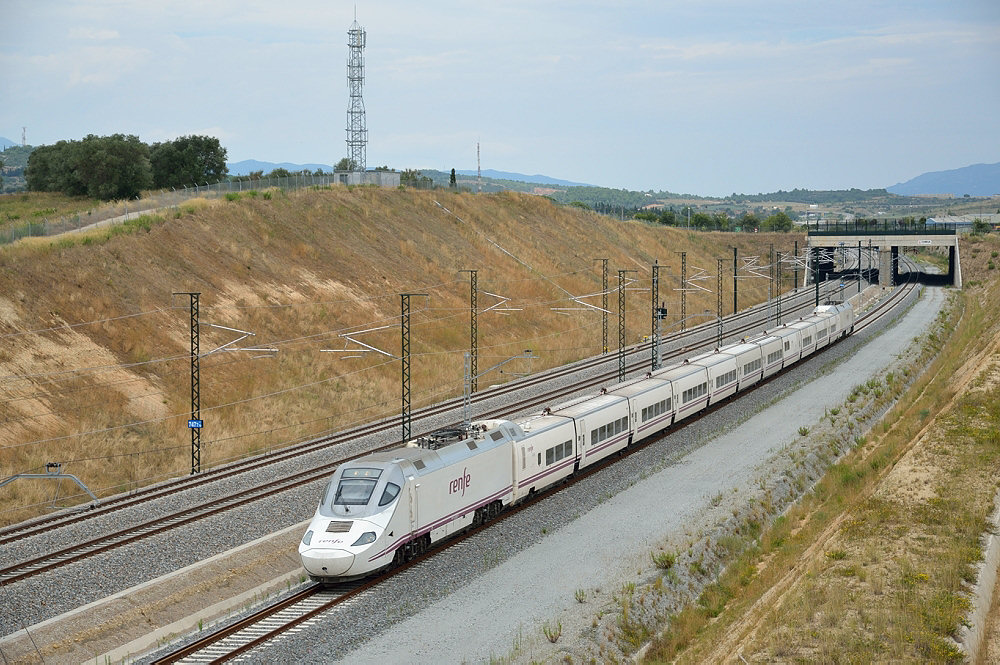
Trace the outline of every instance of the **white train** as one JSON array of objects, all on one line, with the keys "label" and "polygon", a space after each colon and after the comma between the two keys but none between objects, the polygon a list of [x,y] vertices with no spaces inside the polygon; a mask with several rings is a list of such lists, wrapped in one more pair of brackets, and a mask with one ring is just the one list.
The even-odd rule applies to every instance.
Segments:
[{"label": "white train", "polygon": [[434,542],[492,518],[507,506],[563,480],[577,471],[626,448],[713,404],[755,384],[853,331],[854,311],[848,303],[818,306],[811,316],[634,379],[542,411],[515,422],[484,419],[470,428],[442,431],[409,442],[407,446],[344,463],[334,473],[298,549],[302,563],[313,581],[332,581],[361,576],[421,554]]}]

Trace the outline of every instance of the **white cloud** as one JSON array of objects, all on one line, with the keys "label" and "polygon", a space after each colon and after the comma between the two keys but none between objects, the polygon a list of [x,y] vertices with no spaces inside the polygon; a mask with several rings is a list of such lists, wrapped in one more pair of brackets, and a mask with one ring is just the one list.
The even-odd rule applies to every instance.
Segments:
[{"label": "white cloud", "polygon": [[69,32],[69,37],[73,39],[103,41],[117,39],[121,36],[117,30],[93,28],[94,27],[72,27]]}]

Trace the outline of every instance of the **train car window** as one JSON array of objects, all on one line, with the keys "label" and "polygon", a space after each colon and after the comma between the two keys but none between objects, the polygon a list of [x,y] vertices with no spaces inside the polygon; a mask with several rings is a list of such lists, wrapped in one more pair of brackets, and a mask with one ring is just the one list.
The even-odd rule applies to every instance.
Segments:
[{"label": "train car window", "polygon": [[332,478],[324,491],[322,502],[321,501],[322,505],[330,505],[331,497],[332,493],[334,489],[334,484]]},{"label": "train car window", "polygon": [[554,449],[552,448],[547,449],[545,454],[546,460],[546,464],[547,466],[552,464],[554,460]]},{"label": "train car window", "polygon": [[598,430],[596,429],[591,431],[591,445],[595,445],[598,441]]},{"label": "train car window", "polygon": [[563,445],[564,452],[563,457],[566,457],[572,455],[572,441],[566,441]]},{"label": "train car window", "polygon": [[503,433],[499,431],[495,431],[490,434],[491,438],[494,442],[499,441],[503,438]]},{"label": "train car window", "polygon": [[542,461],[541,458],[541,453],[538,453],[538,461],[537,459],[538,466],[541,466]]},{"label": "train car window", "polygon": [[385,506],[392,502],[400,492],[400,486],[390,482],[386,486],[379,502],[379,506]]},{"label": "train car window", "polygon": [[784,344],[784,349],[785,351],[789,351],[790,349],[790,342],[786,341]]}]

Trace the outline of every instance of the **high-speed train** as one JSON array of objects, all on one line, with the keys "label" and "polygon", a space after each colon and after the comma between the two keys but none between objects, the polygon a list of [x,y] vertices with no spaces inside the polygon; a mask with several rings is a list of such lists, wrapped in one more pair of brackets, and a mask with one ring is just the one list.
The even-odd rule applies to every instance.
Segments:
[{"label": "high-speed train", "polygon": [[849,303],[832,303],[815,308],[813,315],[649,373],[645,376],[602,389],[600,393],[553,406],[514,422],[506,420],[482,420],[467,428],[440,431],[409,441],[406,446],[343,463],[335,472],[299,546],[301,562],[313,581],[330,582],[362,576],[416,556],[441,539],[489,520],[509,506],[597,462],[767,378],[853,331],[855,315]]}]

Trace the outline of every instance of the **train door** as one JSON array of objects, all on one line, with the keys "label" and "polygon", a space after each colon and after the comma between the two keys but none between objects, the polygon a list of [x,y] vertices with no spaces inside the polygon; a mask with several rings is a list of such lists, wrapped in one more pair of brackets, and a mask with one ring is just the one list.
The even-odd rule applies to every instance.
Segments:
[{"label": "train door", "polygon": [[577,460],[576,469],[579,469],[584,463],[586,453],[585,450],[585,446],[587,438],[585,420],[582,418],[577,418],[575,421],[577,444]]},{"label": "train door", "polygon": [[419,527],[418,516],[418,504],[416,494],[416,489],[418,485],[415,481],[414,476],[409,476],[406,485],[409,504],[410,530],[411,537],[415,534]]}]

